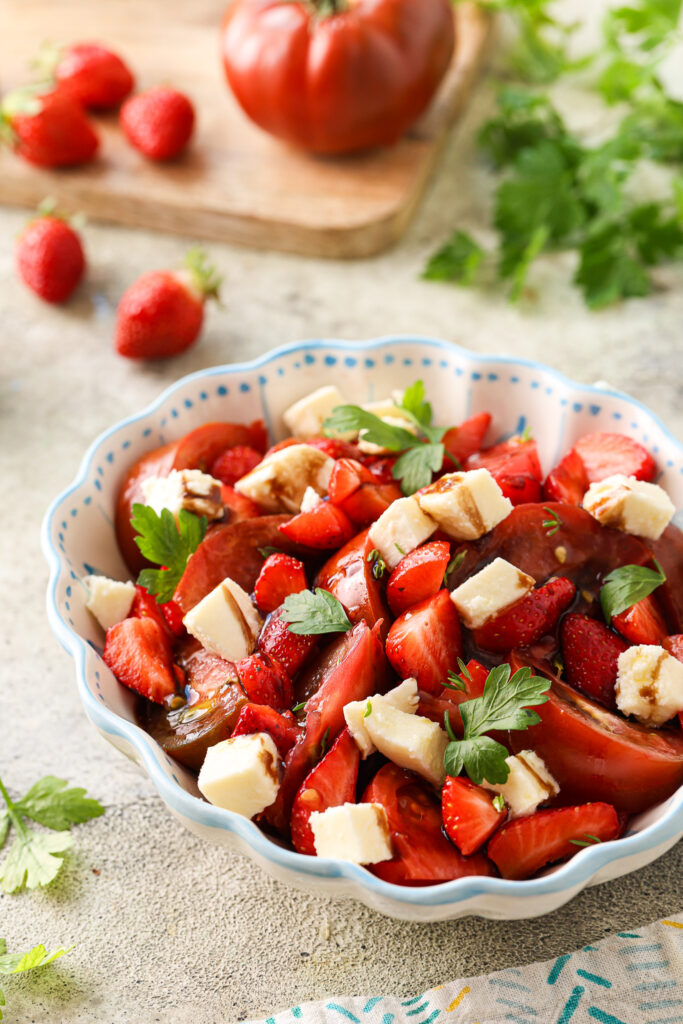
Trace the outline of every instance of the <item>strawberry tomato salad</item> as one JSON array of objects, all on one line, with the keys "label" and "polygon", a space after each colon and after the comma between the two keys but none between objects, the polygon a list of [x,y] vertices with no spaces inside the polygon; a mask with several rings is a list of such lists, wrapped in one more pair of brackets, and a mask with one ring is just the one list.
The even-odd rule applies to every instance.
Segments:
[{"label": "strawberry tomato salad", "polygon": [[324,387],[298,401],[283,414],[290,437],[271,447],[263,424],[209,423],[142,457],[128,470],[117,497],[116,528],[120,549],[136,583],[87,576],[88,607],[106,631],[103,658],[121,684],[138,694],[138,720],[170,756],[195,773],[205,800],[254,820],[265,832],[304,855],[339,858],[362,865],[384,880],[404,885],[428,885],[474,874],[522,880],[594,843],[617,839],[633,816],[670,796],[683,782],[683,534],[671,523],[675,506],[659,485],[653,456],[627,435],[588,433],[544,477],[534,438],[525,434],[487,447],[490,413],[482,411],[456,426],[436,427],[421,381],[381,402],[349,405],[335,387]]}]

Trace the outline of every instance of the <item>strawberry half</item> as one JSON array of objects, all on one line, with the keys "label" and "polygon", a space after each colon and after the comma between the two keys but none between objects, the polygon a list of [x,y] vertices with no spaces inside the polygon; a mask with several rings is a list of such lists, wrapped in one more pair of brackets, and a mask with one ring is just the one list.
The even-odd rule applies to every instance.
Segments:
[{"label": "strawberry half", "polygon": [[213,463],[209,471],[211,476],[219,480],[226,485],[232,486],[239,480],[250,472],[263,460],[261,452],[247,445],[237,445],[223,452]]},{"label": "strawberry half", "polygon": [[514,438],[484,450],[468,458],[465,465],[466,470],[487,468],[505,495],[515,505],[540,501],[541,493],[542,472],[535,440],[523,440],[519,438]]},{"label": "strawberry half", "polygon": [[582,436],[574,446],[574,450],[582,460],[589,483],[597,482],[616,474],[622,474],[646,481],[654,480],[657,468],[654,459],[644,447],[630,437],[622,434],[603,432],[597,432]]},{"label": "strawberry half", "polygon": [[583,461],[576,450],[572,449],[550,472],[545,481],[542,494],[547,501],[560,502],[577,506],[581,505],[584,496],[589,486],[589,481]]},{"label": "strawberry half", "polygon": [[442,790],[442,818],[446,833],[462,854],[469,855],[475,852],[486,842],[507,816],[506,809],[498,810],[493,803],[495,795],[466,778],[448,776]]},{"label": "strawberry half", "polygon": [[374,479],[369,470],[361,463],[355,459],[344,458],[336,460],[332,469],[328,486],[329,500],[336,505],[340,505],[364,483],[373,483]]},{"label": "strawberry half", "polygon": [[[337,460],[346,458],[356,460],[359,458],[360,452],[357,445],[351,443],[340,439],[323,437],[308,439],[305,443],[322,451],[331,458]],[[302,443],[295,439],[294,443]]]},{"label": "strawberry half", "polygon": [[257,642],[258,649],[277,660],[284,668],[292,679],[304,665],[318,645],[320,637],[313,635],[301,635],[292,633],[288,628],[288,624],[281,619],[279,610],[276,610],[268,619],[262,630]]},{"label": "strawberry half", "polygon": [[353,525],[343,510],[328,501],[322,501],[310,511],[297,514],[278,528],[291,541],[314,549],[329,550],[343,546],[353,535],[355,531]]},{"label": "strawberry half", "polygon": [[627,609],[612,618],[612,626],[626,639],[633,645],[654,645],[661,646],[667,635],[668,631],[663,615],[654,597],[649,595]]},{"label": "strawberry half", "polygon": [[442,588],[444,577],[450,557],[450,545],[444,541],[435,541],[423,545],[404,556],[389,577],[386,594],[388,603],[393,614],[398,616],[412,606],[434,595]]},{"label": "strawberry half", "polygon": [[661,645],[673,656],[676,657],[679,661],[683,662],[683,634],[677,634],[666,637]]},{"label": "strawberry half", "polygon": [[257,605],[262,612],[267,613],[275,611],[289,595],[298,593],[307,589],[307,583],[305,569],[303,563],[294,557],[281,553],[268,555],[261,569],[254,587],[254,596]]},{"label": "strawberry half", "polygon": [[448,590],[442,589],[434,596],[416,605],[397,618],[389,631],[386,643],[386,654],[392,666],[402,679],[416,677],[419,688],[434,694],[440,693],[449,671],[458,671],[457,659],[462,655],[462,642],[460,621]]},{"label": "strawberry half", "polygon": [[292,706],[294,698],[293,688],[291,680],[280,663],[266,654],[258,652],[235,663],[235,668],[240,682],[250,702],[266,705],[280,711],[288,710]]},{"label": "strawberry half", "polygon": [[390,485],[395,484],[395,479],[393,475],[393,469],[397,460],[397,456],[364,456],[363,463],[371,473],[376,484]]},{"label": "strawberry half", "polygon": [[298,853],[316,856],[313,834],[308,820],[314,811],[321,812],[330,807],[356,802],[356,788],[360,759],[360,752],[348,729],[343,729],[330,749],[317,766],[308,774],[294,800],[291,815],[291,840]]},{"label": "strawberry half", "polygon": [[[491,422],[491,416],[487,411],[473,415],[459,426],[449,429],[444,435],[442,441],[447,451],[461,464],[480,450]],[[452,471],[453,467],[451,460],[445,459],[444,464],[445,471]]]},{"label": "strawberry half", "polygon": [[563,620],[560,635],[566,682],[608,709],[615,709],[615,687],[617,676],[619,655],[628,649],[628,644],[601,622],[580,614],[569,614]]},{"label": "strawberry half", "polygon": [[376,521],[389,506],[396,500],[404,496],[396,483],[379,484],[373,483],[362,483],[343,503],[343,509],[356,528],[363,528]]},{"label": "strawberry half", "polygon": [[510,608],[472,632],[476,645],[490,651],[505,652],[517,647],[529,646],[552,630],[563,611],[571,604],[576,592],[574,584],[568,578],[560,577],[551,580],[534,590]]},{"label": "strawberry half", "polygon": [[611,804],[595,802],[578,806],[541,810],[532,815],[514,820],[501,827],[488,844],[488,854],[505,879],[522,879],[529,878],[546,865],[572,856],[579,852],[583,843],[590,845],[596,841],[603,842],[617,838],[621,830],[620,822],[616,811]]},{"label": "strawberry half", "polygon": [[162,628],[154,618],[126,618],[107,630],[103,656],[103,660],[122,684],[155,703],[163,704],[176,693],[177,685],[167,638]]},{"label": "strawberry half", "polygon": [[281,713],[267,705],[261,705],[250,702],[242,705],[232,736],[236,736],[264,732],[271,736],[283,760],[302,734],[293,714],[288,711]]}]

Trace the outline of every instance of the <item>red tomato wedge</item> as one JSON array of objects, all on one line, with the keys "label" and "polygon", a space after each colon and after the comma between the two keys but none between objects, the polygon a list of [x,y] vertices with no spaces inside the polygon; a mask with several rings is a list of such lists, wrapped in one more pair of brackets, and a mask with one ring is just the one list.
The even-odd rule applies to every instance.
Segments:
[{"label": "red tomato wedge", "polygon": [[372,565],[368,560],[371,549],[367,536],[367,530],[357,535],[330,558],[321,568],[314,583],[314,587],[320,587],[328,591],[340,601],[353,624],[363,620],[372,628],[378,621],[383,620],[383,635],[388,629],[390,616],[383,597],[381,585],[372,575]]},{"label": "red tomato wedge", "polygon": [[262,438],[263,421],[256,421],[250,426],[225,422],[217,422],[205,424],[186,434],[177,444],[177,448],[172,468],[177,470],[188,469],[199,469],[207,473],[218,458],[228,449],[240,446],[259,448]]},{"label": "red tomato wedge", "polygon": [[360,759],[360,752],[348,729],[343,729],[330,749],[316,767],[308,774],[294,800],[291,818],[291,840],[298,853],[316,856],[313,833],[309,823],[313,811],[322,812],[330,807],[356,802],[356,788]]},{"label": "red tomato wedge", "polygon": [[188,703],[192,704],[210,697],[224,686],[229,681],[237,682],[237,674],[233,663],[204,649],[199,642],[191,637],[187,637],[176,651],[176,662],[183,669],[190,692]]}]

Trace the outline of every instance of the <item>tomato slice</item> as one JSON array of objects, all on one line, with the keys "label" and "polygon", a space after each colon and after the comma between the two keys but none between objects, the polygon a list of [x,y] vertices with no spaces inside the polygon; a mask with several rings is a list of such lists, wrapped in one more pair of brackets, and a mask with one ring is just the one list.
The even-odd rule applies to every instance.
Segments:
[{"label": "tomato slice", "polygon": [[178,441],[153,450],[136,461],[127,472],[119,489],[115,514],[115,528],[118,545],[125,562],[135,577],[148,563],[141,553],[134,539],[136,534],[130,523],[133,503],[144,503],[142,484],[144,480],[154,476],[167,476],[172,469],[178,446]]},{"label": "tomato slice", "polygon": [[253,446],[254,437],[259,435],[253,431],[261,421],[249,426],[242,424],[219,422],[207,423],[186,434],[178,443],[172,468],[177,470],[188,469],[199,469],[207,473],[219,455],[228,449],[238,445]]},{"label": "tomato slice", "polygon": [[353,538],[328,560],[319,571],[315,585],[328,591],[336,597],[345,608],[350,620],[354,623],[365,621],[371,628],[382,619],[382,635],[385,640],[389,627],[390,617],[379,582],[372,576],[372,564],[368,560],[371,549],[366,530]]},{"label": "tomato slice", "polygon": [[648,542],[654,556],[660,563],[667,577],[667,582],[657,589],[656,593],[663,606],[669,621],[670,633],[683,633],[683,532],[671,523],[663,533],[659,540]]}]

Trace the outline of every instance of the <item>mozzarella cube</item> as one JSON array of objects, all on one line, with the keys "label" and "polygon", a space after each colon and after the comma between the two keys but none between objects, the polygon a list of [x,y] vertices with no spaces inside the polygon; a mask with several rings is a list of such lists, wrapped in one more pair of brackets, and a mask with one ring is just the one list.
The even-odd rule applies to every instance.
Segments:
[{"label": "mozzarella cube", "polygon": [[526,596],[534,588],[535,580],[504,559],[496,558],[493,562],[468,579],[451,593],[451,597],[465,625],[471,629],[476,629]]},{"label": "mozzarella cube", "polygon": [[386,509],[370,528],[369,537],[373,548],[377,549],[389,570],[393,570],[404,556],[427,540],[436,529],[438,524],[422,511],[415,497],[411,496],[396,500]]},{"label": "mozzarella cube", "polygon": [[84,605],[95,617],[105,631],[128,616],[135,596],[135,585],[131,582],[123,582],[111,579],[105,576],[89,575],[82,580],[88,592],[88,598]]},{"label": "mozzarella cube", "polygon": [[583,507],[603,525],[611,526],[626,532],[654,540],[659,538],[675,513],[675,507],[665,490],[658,485],[641,481],[631,476],[616,474],[591,485],[583,500]]},{"label": "mozzarella cube", "polygon": [[386,813],[381,803],[346,804],[331,807],[322,812],[313,812],[309,819],[314,839],[316,854],[321,857],[334,857],[358,864],[372,864],[391,859],[393,852]]},{"label": "mozzarella cube", "polygon": [[345,399],[335,386],[324,386],[301,399],[288,408],[283,414],[283,419],[287,427],[293,436],[305,439],[309,439],[321,435],[323,422],[327,419],[335,408],[345,404]]},{"label": "mozzarella cube", "polygon": [[375,752],[376,748],[371,739],[365,727],[365,716],[381,703],[385,703],[408,714],[415,714],[419,703],[417,681],[413,678],[409,678],[384,695],[376,694],[364,700],[351,702],[345,705],[343,710],[345,719],[350,732],[364,759]]},{"label": "mozzarella cube", "polygon": [[308,512],[313,510],[320,503],[322,499],[315,489],[309,486],[304,493],[301,503],[300,512]]},{"label": "mozzarella cube", "polygon": [[311,487],[321,498],[327,494],[330,476],[335,461],[319,449],[306,444],[296,444],[277,451],[265,459],[249,473],[235,483],[235,490],[244,494],[270,513],[284,512],[299,513],[306,490]]},{"label": "mozzarella cube", "polygon": [[221,482],[209,475],[193,469],[173,470],[165,477],[149,477],[141,483],[145,504],[152,508],[159,516],[165,507],[176,517],[182,509],[200,516],[205,516],[210,520],[223,518],[224,508],[221,493]]},{"label": "mozzarella cube", "polygon": [[[363,454],[374,455],[378,455],[389,454],[392,450],[364,439],[367,433],[366,429],[360,431],[358,438],[358,447]],[[400,416],[385,416],[380,417],[381,421],[391,427],[396,427],[407,431],[413,436],[417,435],[417,427],[409,420]]]},{"label": "mozzarella cube", "polygon": [[484,781],[482,785],[488,790],[502,795],[512,818],[533,814],[539,805],[559,793],[559,786],[548,770],[542,759],[533,750],[526,750],[505,759],[510,771],[506,783],[494,785]]},{"label": "mozzarella cube", "polygon": [[432,517],[443,531],[456,540],[472,540],[480,538],[509,515],[513,507],[509,499],[504,496],[499,486],[486,468],[464,472],[448,473],[416,495],[421,509]]},{"label": "mozzarella cube", "polygon": [[441,785],[445,777],[444,754],[449,741],[447,733],[436,723],[424,717],[402,711],[386,702],[371,703],[370,714],[364,718],[364,727],[372,742],[381,753],[398,766],[414,771],[436,786]]},{"label": "mozzarella cube", "polygon": [[232,579],[226,578],[185,615],[183,622],[188,632],[198,640],[206,650],[229,661],[237,661],[251,654],[262,626],[262,620],[253,605],[248,594]]},{"label": "mozzarella cube", "polygon": [[255,733],[226,739],[208,748],[198,779],[198,788],[210,803],[248,818],[260,813],[273,803],[279,790],[281,765],[279,753],[271,736],[266,733]]},{"label": "mozzarella cube", "polygon": [[683,664],[658,645],[636,645],[621,653],[618,660],[618,672],[615,693],[617,706],[625,715],[632,715],[646,725],[661,726],[683,710]]}]

